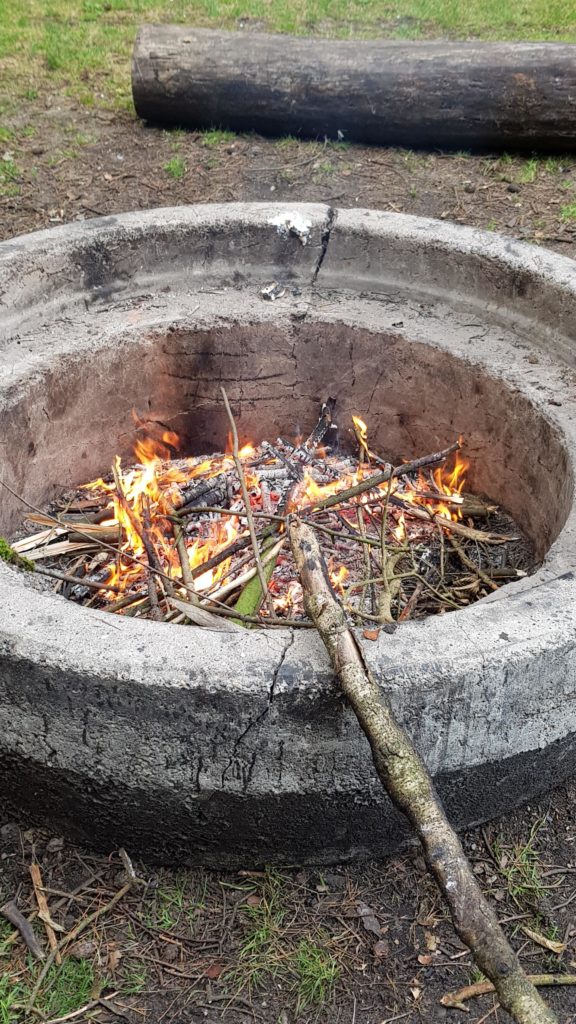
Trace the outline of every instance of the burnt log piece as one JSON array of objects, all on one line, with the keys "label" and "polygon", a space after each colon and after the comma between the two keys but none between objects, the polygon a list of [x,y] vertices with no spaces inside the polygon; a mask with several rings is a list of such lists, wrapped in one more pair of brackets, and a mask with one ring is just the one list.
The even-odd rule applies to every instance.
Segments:
[{"label": "burnt log piece", "polygon": [[136,113],[147,121],[200,129],[218,126],[240,132],[253,131],[272,136],[291,134],[303,137],[339,139],[377,144],[429,147],[555,151],[575,151],[576,46],[562,43],[489,43],[442,41],[411,42],[322,40],[260,34],[229,33],[182,26],[147,24],[139,29],[132,56],[132,89]]}]

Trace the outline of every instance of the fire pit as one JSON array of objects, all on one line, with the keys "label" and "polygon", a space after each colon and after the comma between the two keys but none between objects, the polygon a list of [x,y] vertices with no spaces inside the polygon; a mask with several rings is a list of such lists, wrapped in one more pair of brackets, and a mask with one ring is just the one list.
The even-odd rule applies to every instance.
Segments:
[{"label": "fire pit", "polygon": [[[228,426],[220,388],[226,387],[242,442],[290,435],[315,423],[322,402],[334,395],[341,425],[360,411],[370,426],[369,447],[399,461],[444,448],[463,434],[470,463],[467,487],[505,507],[532,544],[540,569],[462,611],[403,624],[365,644],[367,656],[433,773],[449,813],[458,827],[495,815],[574,773],[574,549],[573,466],[575,433],[571,333],[576,297],[576,274],[570,261],[487,234],[414,218],[363,211],[236,204],[134,214],[88,222],[13,240],[0,246],[2,321],[0,391],[1,480],[0,533],[13,538],[22,525],[23,500],[39,508],[108,470],[116,453],[130,463],[135,408],[148,435],[177,434],[189,456],[224,450]],[[322,645],[312,631],[291,629],[218,631],[109,615],[44,591],[36,576],[1,564],[0,569],[0,788],[4,805],[106,849],[120,843],[157,858],[223,864],[281,860],[320,861],[394,849],[407,833],[380,790],[363,736],[334,691]]]}]

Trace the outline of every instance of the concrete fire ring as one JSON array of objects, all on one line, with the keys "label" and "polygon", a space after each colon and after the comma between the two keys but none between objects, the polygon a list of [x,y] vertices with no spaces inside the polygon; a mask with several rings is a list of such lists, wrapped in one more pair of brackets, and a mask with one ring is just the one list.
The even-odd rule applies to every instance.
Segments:
[{"label": "concrete fire ring", "polygon": [[[36,506],[108,469],[115,453],[130,457],[131,410],[179,431],[190,450],[209,451],[222,446],[227,431],[218,396],[221,381],[228,389],[243,439],[308,426],[327,393],[337,397],[343,425],[352,410],[367,416],[375,443],[397,458],[435,450],[463,432],[472,461],[472,486],[506,505],[532,538],[543,561],[539,572],[464,610],[404,625],[364,647],[375,673],[432,772],[451,819],[459,829],[497,815],[573,776],[576,770],[575,387],[576,263],[490,233],[408,216],[312,205],[230,204],[155,210],[76,223],[0,244],[0,478]],[[381,791],[364,737],[338,693],[321,643],[313,631],[254,631],[229,635],[114,616],[80,607],[35,586],[28,576],[0,563],[0,800],[2,811],[49,824],[52,830],[106,850],[120,845],[156,860],[226,866],[283,862],[324,862],[393,851],[409,831]],[[12,537],[21,527],[23,506],[4,489],[0,496],[0,532]],[[279,281],[280,298],[265,302],[261,289]]]}]

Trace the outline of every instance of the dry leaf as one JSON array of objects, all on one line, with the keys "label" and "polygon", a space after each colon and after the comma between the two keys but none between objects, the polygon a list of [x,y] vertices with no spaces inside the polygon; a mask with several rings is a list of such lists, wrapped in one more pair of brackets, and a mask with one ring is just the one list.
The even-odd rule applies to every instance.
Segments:
[{"label": "dry leaf", "polygon": [[113,974],[117,968],[122,957],[122,953],[117,947],[115,943],[110,943],[109,950],[107,967]]},{"label": "dry leaf", "polygon": [[414,1000],[414,1001],[418,1001],[420,998],[423,990],[418,987],[414,987],[410,989],[410,991]]},{"label": "dry leaf", "polygon": [[365,629],[363,632],[363,637],[368,640],[373,641],[377,641],[379,634],[379,629]]},{"label": "dry leaf", "polygon": [[558,955],[562,954],[566,950],[566,945],[565,943],[549,939],[539,933],[532,930],[526,926],[522,926],[522,931],[536,943],[545,948]]},{"label": "dry leaf", "polygon": [[433,963],[433,959],[431,955],[427,954],[421,954],[416,958],[420,964],[424,966],[429,966]]},{"label": "dry leaf", "polygon": [[374,913],[373,909],[364,903],[358,903],[356,908],[358,917],[359,917],[365,930],[379,937],[381,934],[381,927],[379,922]]},{"label": "dry leaf", "polygon": [[429,931],[425,931],[425,944],[428,951],[432,952],[436,951],[438,944],[436,937]]},{"label": "dry leaf", "polygon": [[261,895],[252,894],[244,901],[247,906],[253,907],[257,907],[261,905],[262,899]]},{"label": "dry leaf", "polygon": [[97,943],[92,940],[82,940],[75,943],[70,947],[69,952],[70,955],[77,959],[89,959],[94,955],[97,949]]},{"label": "dry leaf", "polygon": [[204,976],[212,980],[217,979],[222,973],[225,967],[221,964],[213,964],[204,971]]}]

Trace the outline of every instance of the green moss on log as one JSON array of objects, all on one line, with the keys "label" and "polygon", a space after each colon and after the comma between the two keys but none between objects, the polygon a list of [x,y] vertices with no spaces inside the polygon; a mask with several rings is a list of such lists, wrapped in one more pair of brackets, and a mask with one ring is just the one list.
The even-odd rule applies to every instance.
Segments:
[{"label": "green moss on log", "polygon": [[0,536],[0,559],[8,564],[26,571],[34,571],[35,567],[34,563],[30,560],[22,556],[16,552],[4,537]]}]

